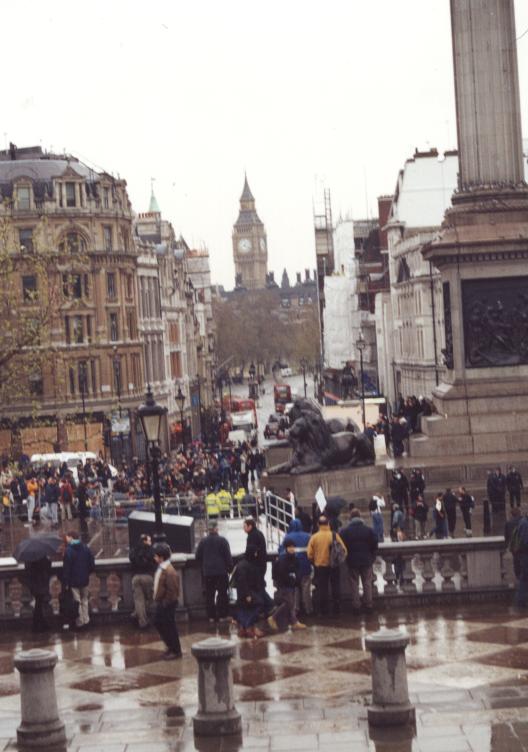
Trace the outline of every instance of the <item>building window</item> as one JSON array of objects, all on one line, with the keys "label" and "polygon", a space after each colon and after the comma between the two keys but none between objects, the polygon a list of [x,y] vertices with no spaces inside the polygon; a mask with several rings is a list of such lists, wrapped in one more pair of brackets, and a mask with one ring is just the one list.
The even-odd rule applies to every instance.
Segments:
[{"label": "building window", "polygon": [[67,344],[70,344],[71,340],[70,325],[70,321],[68,316],[65,316],[65,339]]},{"label": "building window", "polygon": [[29,391],[32,396],[42,396],[44,392],[44,387],[42,373],[39,369],[32,372],[29,376]]},{"label": "building window", "polygon": [[75,395],[76,391],[76,375],[75,370],[73,366],[69,366],[69,382],[70,394]]},{"label": "building window", "polygon": [[107,295],[108,299],[113,300],[117,298],[116,275],[114,272],[107,272]]},{"label": "building window", "polygon": [[73,332],[73,339],[75,343],[82,344],[84,340],[83,335],[83,316],[72,316]]},{"label": "building window", "polygon": [[87,315],[86,319],[87,335],[87,339],[88,343],[92,343],[92,317]]},{"label": "building window", "polygon": [[108,187],[104,187],[103,190],[103,208],[108,209],[110,205],[109,196],[110,192]]},{"label": "building window", "polygon": [[65,239],[59,245],[59,249],[61,253],[67,253],[75,255],[86,250],[86,242],[82,236],[75,232],[71,232],[67,234]]},{"label": "building window", "polygon": [[90,362],[91,379],[92,387],[92,393],[96,395],[97,389],[97,378],[96,361],[92,359]]},{"label": "building window", "polygon": [[132,299],[133,297],[133,278],[131,274],[127,274],[125,280],[126,278],[126,295],[128,299]]},{"label": "building window", "polygon": [[21,210],[29,210],[31,207],[31,203],[30,188],[27,186],[21,186],[17,188],[17,208]]},{"label": "building window", "polygon": [[23,228],[19,230],[19,238],[20,250],[23,252],[27,252],[31,253],[34,249],[33,244],[33,232],[32,228]]},{"label": "building window", "polygon": [[70,282],[72,297],[77,300],[82,299],[82,292],[81,275],[77,274],[73,274],[70,278]]},{"label": "building window", "polygon": [[128,334],[129,338],[133,340],[137,338],[135,316],[133,311],[127,311],[127,324]]},{"label": "building window", "polygon": [[120,358],[113,357],[112,361],[114,380],[114,389],[115,393],[119,396],[121,395],[122,384],[121,373],[121,362]]},{"label": "building window", "polygon": [[179,351],[170,353],[171,369],[171,378],[181,378],[181,353]]},{"label": "building window", "polygon": [[78,361],[78,378],[79,392],[82,394],[87,395],[89,391],[88,374],[88,365],[86,361]]},{"label": "building window", "polygon": [[37,279],[36,275],[23,275],[22,278],[22,286],[23,298],[24,302],[34,302],[37,298]]},{"label": "building window", "polygon": [[89,299],[89,275],[84,273],[83,278],[83,284],[84,296]]},{"label": "building window", "polygon": [[110,313],[110,341],[119,341],[118,320],[118,313]]},{"label": "building window", "polygon": [[103,231],[104,251],[112,251],[112,227],[105,225],[103,227]]},{"label": "building window", "polygon": [[129,234],[127,229],[123,229],[121,235],[122,233],[122,239],[123,249],[127,254],[129,250]]},{"label": "building window", "polygon": [[66,207],[76,207],[76,187],[75,183],[71,182],[67,182],[65,185]]}]

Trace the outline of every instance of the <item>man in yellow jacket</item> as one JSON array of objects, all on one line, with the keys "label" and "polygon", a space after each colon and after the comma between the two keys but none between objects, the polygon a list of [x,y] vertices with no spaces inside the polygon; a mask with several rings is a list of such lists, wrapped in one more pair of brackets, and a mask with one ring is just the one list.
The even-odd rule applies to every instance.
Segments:
[{"label": "man in yellow jacket", "polygon": [[330,567],[330,551],[334,534],[339,545],[341,545],[346,553],[347,550],[340,536],[331,530],[326,516],[322,515],[319,519],[319,530],[311,536],[308,544],[307,553],[308,558],[314,566],[314,584],[315,588],[314,599],[314,608],[318,614],[324,616],[328,615],[329,599],[329,588],[331,588],[332,596],[332,609],[334,615],[338,615],[340,611],[340,567]]}]

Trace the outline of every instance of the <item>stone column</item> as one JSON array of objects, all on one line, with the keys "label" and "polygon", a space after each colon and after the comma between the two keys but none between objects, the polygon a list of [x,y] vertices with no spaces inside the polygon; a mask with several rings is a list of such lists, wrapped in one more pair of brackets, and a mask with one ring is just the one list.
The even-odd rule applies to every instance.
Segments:
[{"label": "stone column", "polygon": [[199,705],[198,712],[193,719],[194,734],[204,736],[219,736],[235,734],[241,734],[241,718],[234,705],[232,671],[230,663],[235,651],[235,645],[227,640],[213,637],[192,645],[192,652],[198,663],[198,695]]},{"label": "stone column", "polygon": [[402,725],[415,722],[415,709],[409,702],[406,665],[405,658],[405,649],[409,641],[408,637],[402,630],[388,630],[384,628],[366,638],[366,646],[372,655],[372,705],[368,707],[368,722],[375,726]]},{"label": "stone column", "polygon": [[451,0],[452,31],[460,173],[460,189],[466,190],[476,186],[488,186],[500,184],[517,185],[524,180],[519,88],[514,10],[514,0]]},{"label": "stone column", "polygon": [[54,652],[40,649],[33,649],[18,653],[15,657],[15,666],[20,673],[21,707],[21,723],[17,730],[17,742],[23,748],[47,748],[66,744],[66,737],[64,723],[59,719],[53,670],[57,662],[57,656]]}]

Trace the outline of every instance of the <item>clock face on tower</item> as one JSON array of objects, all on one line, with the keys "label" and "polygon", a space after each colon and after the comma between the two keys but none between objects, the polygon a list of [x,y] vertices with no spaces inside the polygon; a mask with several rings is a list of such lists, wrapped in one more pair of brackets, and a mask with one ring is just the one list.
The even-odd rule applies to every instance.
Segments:
[{"label": "clock face on tower", "polygon": [[251,251],[252,247],[252,243],[250,239],[248,238],[242,238],[238,243],[238,248],[240,252],[246,253]]},{"label": "clock face on tower", "polygon": [[260,241],[260,247],[261,251],[265,251],[266,245],[264,238],[261,238]]}]

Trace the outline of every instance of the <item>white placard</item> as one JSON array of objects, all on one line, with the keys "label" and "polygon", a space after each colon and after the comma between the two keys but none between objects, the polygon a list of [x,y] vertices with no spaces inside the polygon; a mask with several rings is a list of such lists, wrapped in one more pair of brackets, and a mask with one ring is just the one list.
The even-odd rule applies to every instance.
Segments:
[{"label": "white placard", "polygon": [[327,503],[326,498],[322,489],[322,487],[319,487],[315,495],[315,499],[318,505],[321,512],[322,513],[323,513],[326,507]]}]

